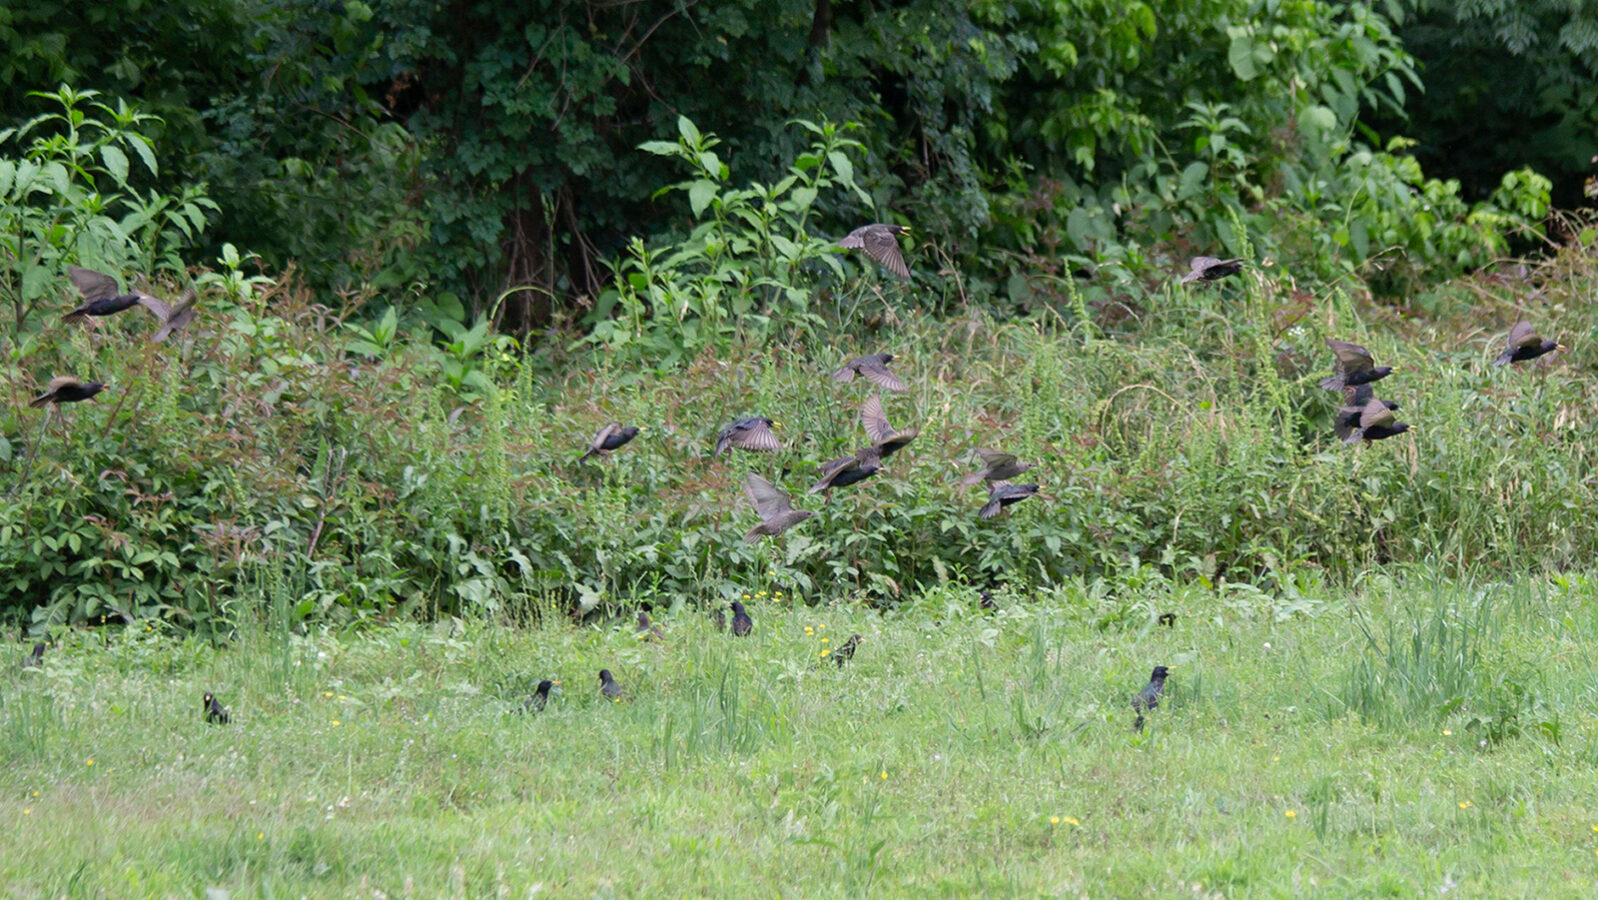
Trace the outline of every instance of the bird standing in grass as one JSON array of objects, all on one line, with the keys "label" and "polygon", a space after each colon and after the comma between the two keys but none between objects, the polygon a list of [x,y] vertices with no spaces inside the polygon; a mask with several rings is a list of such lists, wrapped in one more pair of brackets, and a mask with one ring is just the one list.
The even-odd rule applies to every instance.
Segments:
[{"label": "bird standing in grass", "polygon": [[1366,444],[1409,431],[1413,426],[1407,423],[1397,422],[1391,408],[1382,401],[1373,397],[1364,407],[1343,407],[1339,409],[1339,419],[1346,422],[1350,416],[1358,416],[1348,425],[1339,424],[1338,429],[1339,436],[1345,444],[1354,444],[1363,439]]},{"label": "bird standing in grass", "polygon": [[598,678],[601,684],[600,689],[602,696],[614,702],[619,702],[624,696],[623,691],[614,679],[609,669],[601,669]]},{"label": "bird standing in grass", "polygon": [[1321,387],[1330,390],[1341,390],[1347,386],[1355,386],[1370,383],[1385,377],[1394,370],[1391,366],[1375,366],[1372,354],[1364,347],[1345,341],[1328,339],[1325,344],[1334,352],[1336,359],[1334,374],[1318,382]]},{"label": "bird standing in grass", "polygon": [[36,642],[33,647],[31,654],[23,659],[20,663],[20,668],[28,668],[41,667],[43,658],[46,648],[46,643],[42,642]]},{"label": "bird standing in grass", "polygon": [[862,403],[860,413],[862,424],[865,429],[881,459],[885,460],[914,440],[919,434],[918,428],[901,432],[894,430],[887,420],[879,397],[873,394]]},{"label": "bird standing in grass", "polygon": [[1179,283],[1184,284],[1197,280],[1207,283],[1216,281],[1239,273],[1243,266],[1243,260],[1239,258],[1226,259],[1204,256],[1199,256],[1190,260],[1190,271],[1181,278]]},{"label": "bird standing in grass", "polygon": [[595,455],[604,455],[623,446],[633,439],[640,431],[639,427],[631,426],[623,427],[620,422],[610,422],[603,426],[595,435],[588,450],[578,459],[579,463]]},{"label": "bird standing in grass", "polygon": [[540,681],[536,687],[534,693],[522,704],[520,711],[524,713],[542,711],[546,706],[551,688],[556,682],[546,679]]},{"label": "bird standing in grass", "polygon": [[1161,665],[1155,667],[1152,671],[1150,680],[1135,697],[1132,702],[1132,707],[1137,715],[1134,725],[1135,730],[1141,732],[1144,724],[1144,713],[1159,706],[1168,673],[1168,667]]},{"label": "bird standing in grass", "polygon": [[206,722],[212,724],[229,724],[230,716],[227,710],[221,706],[212,692],[206,691],[203,695],[203,706]]},{"label": "bird standing in grass", "polygon": [[660,641],[664,635],[658,625],[652,624],[651,619],[647,611],[640,610],[637,615],[637,626],[635,635],[638,639]]},{"label": "bird standing in grass", "polygon": [[832,652],[831,657],[835,664],[840,668],[851,659],[861,643],[863,639],[860,634],[856,633]]},{"label": "bird standing in grass", "polygon": [[792,509],[790,496],[757,474],[749,473],[746,477],[746,492],[754,504],[762,522],[748,531],[744,538],[747,543],[756,543],[763,536],[777,536],[787,529],[815,515],[812,511]]},{"label": "bird standing in grass", "polygon": [[30,401],[30,408],[40,408],[54,404],[78,402],[90,399],[107,388],[98,382],[84,382],[76,376],[55,376],[48,383],[44,392]]},{"label": "bird standing in grass", "polygon": [[902,381],[888,369],[888,365],[895,357],[890,353],[881,353],[858,357],[851,360],[832,373],[832,378],[839,382],[850,382],[858,375],[887,390],[896,391],[903,391],[907,389]]},{"label": "bird standing in grass", "polygon": [[1034,495],[1040,490],[1040,485],[1035,483],[1025,484],[1014,484],[1004,481],[991,483],[989,490],[989,500],[979,509],[979,516],[984,519],[994,518],[1005,508]]},{"label": "bird standing in grass", "polygon": [[983,460],[984,468],[961,479],[961,485],[970,486],[985,480],[989,482],[1003,481],[1017,476],[1034,467],[1034,463],[1021,463],[1014,454],[980,448],[975,452]]},{"label": "bird standing in grass", "polygon": [[1566,348],[1555,341],[1545,340],[1540,336],[1526,319],[1522,318],[1515,323],[1510,332],[1506,349],[1492,363],[1496,366],[1505,366],[1515,362],[1529,361],[1555,350],[1564,351]]},{"label": "bird standing in grass", "polygon": [[885,268],[903,278],[909,279],[910,273],[904,260],[896,236],[909,232],[909,227],[892,224],[875,223],[856,228],[838,242],[839,247],[846,249],[860,249]]},{"label": "bird standing in grass", "polygon": [[979,608],[985,611],[997,611],[999,607],[995,601],[990,591],[986,590],[979,590]]},{"label": "bird standing in grass", "polygon": [[752,632],[753,623],[751,618],[747,613],[741,601],[733,601],[732,606],[733,611],[732,630],[734,635],[740,637],[748,636]]},{"label": "bird standing in grass", "polygon": [[772,420],[765,417],[745,417],[735,421],[719,433],[713,455],[718,456],[732,448],[750,451],[781,451],[782,445],[772,430],[780,427]]},{"label": "bird standing in grass", "polygon": [[873,446],[858,451],[855,455],[832,460],[822,466],[822,477],[809,489],[809,493],[826,492],[829,503],[832,489],[858,483],[876,475],[882,468],[881,454],[877,447]]}]

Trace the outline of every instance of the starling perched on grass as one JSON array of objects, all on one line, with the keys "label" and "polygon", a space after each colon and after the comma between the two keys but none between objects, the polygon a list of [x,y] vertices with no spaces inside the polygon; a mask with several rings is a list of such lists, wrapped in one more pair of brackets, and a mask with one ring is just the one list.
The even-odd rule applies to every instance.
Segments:
[{"label": "starling perched on grass", "polygon": [[989,490],[989,500],[979,510],[980,518],[987,519],[995,517],[1006,507],[1032,496],[1040,490],[1040,485],[1035,483],[1027,484],[1014,484],[1004,481],[998,481],[991,484]]},{"label": "starling perched on grass", "polygon": [[1243,260],[1239,258],[1225,260],[1213,257],[1201,256],[1190,260],[1190,271],[1181,278],[1179,283],[1184,284],[1197,280],[1213,282],[1239,273],[1243,266]]},{"label": "starling perched on grass", "polygon": [[1346,420],[1348,416],[1358,415],[1351,428],[1339,424],[1339,434],[1344,444],[1353,444],[1363,439],[1367,443],[1403,433],[1413,428],[1410,424],[1396,421],[1392,409],[1381,400],[1373,398],[1363,407],[1343,407],[1339,409],[1339,420]]},{"label": "starling perched on grass", "polygon": [[1150,680],[1134,698],[1131,705],[1137,716],[1134,725],[1135,730],[1141,732],[1144,724],[1144,712],[1158,708],[1168,673],[1168,667],[1162,665],[1154,667],[1151,674]]},{"label": "starling perched on grass", "polygon": [[901,432],[893,429],[886,418],[879,397],[873,394],[862,403],[860,414],[862,423],[881,459],[885,460],[914,440],[919,435],[919,429],[913,429]]},{"label": "starling perched on grass", "polygon": [[860,249],[884,267],[903,278],[910,278],[910,273],[899,248],[897,236],[909,231],[909,227],[892,224],[875,223],[856,228],[837,243],[840,247],[846,249]]},{"label": "starling perched on grass", "polygon": [[979,608],[985,611],[997,611],[999,607],[993,598],[992,594],[986,590],[981,590],[979,593]]},{"label": "starling perched on grass", "polygon": [[600,691],[603,697],[618,703],[624,696],[623,691],[614,679],[609,669],[601,669],[598,678],[601,684]]},{"label": "starling perched on grass", "polygon": [[519,711],[524,713],[542,711],[546,706],[551,688],[557,682],[546,679],[539,682],[534,692],[522,705]]},{"label": "starling perched on grass", "polygon": [[863,639],[860,634],[856,633],[832,652],[830,656],[840,669],[847,661],[851,660]]},{"label": "starling perched on grass", "polygon": [[822,466],[822,477],[809,489],[809,493],[827,492],[829,501],[831,489],[850,485],[868,479],[882,470],[881,452],[874,446],[860,450],[852,456],[832,460]]},{"label": "starling perched on grass", "polygon": [[747,613],[741,601],[733,601],[732,606],[733,611],[732,630],[734,635],[740,637],[748,636],[752,632],[753,623],[751,618]]},{"label": "starling perched on grass", "polygon": [[1349,342],[1332,339],[1327,339],[1326,344],[1336,355],[1334,374],[1318,382],[1321,388],[1337,391],[1345,387],[1371,383],[1385,377],[1394,370],[1391,366],[1376,367],[1371,353],[1363,347]]},{"label": "starling perched on grass", "polygon": [[1033,467],[1034,463],[1020,463],[1015,455],[991,450],[979,449],[975,451],[984,463],[984,468],[963,478],[960,483],[965,486],[971,486],[985,480],[991,482],[1006,480],[1017,476]]},{"label": "starling perched on grass", "polygon": [[20,668],[28,668],[41,667],[43,658],[46,648],[46,643],[42,642],[38,642],[34,644],[31,654],[23,659],[20,664]]},{"label": "starling perched on grass", "polygon": [[154,342],[163,342],[174,333],[182,333],[195,318],[195,306],[197,299],[197,290],[191,285],[182,294],[177,305],[171,307],[151,295],[139,293],[139,302],[152,312],[161,323],[150,339]]},{"label": "starling perched on grass", "polygon": [[635,636],[641,640],[653,640],[658,641],[663,638],[663,634],[658,625],[652,624],[649,614],[641,609],[637,615],[637,625]]},{"label": "starling perched on grass", "polygon": [[639,427],[631,426],[623,427],[620,422],[610,422],[603,426],[595,435],[588,450],[578,459],[579,463],[595,455],[604,455],[623,446],[632,440],[640,431]]},{"label": "starling perched on grass", "polygon": [[212,692],[206,691],[203,695],[203,706],[206,722],[212,724],[229,724],[230,718],[228,711],[220,705]]},{"label": "starling perched on grass", "polygon": [[763,417],[748,417],[738,419],[719,433],[713,455],[718,456],[732,448],[754,451],[780,451],[783,447],[772,430],[779,427],[773,420]]},{"label": "starling perched on grass", "polygon": [[[1347,441],[1352,433],[1360,427],[1359,423],[1365,408],[1375,397],[1373,389],[1367,384],[1352,386],[1343,387],[1345,403],[1334,416],[1334,432],[1339,440]],[[1382,405],[1389,410],[1396,410],[1400,408],[1396,402],[1381,400]]]},{"label": "starling perched on grass", "polygon": [[42,408],[51,404],[86,401],[107,388],[100,382],[84,382],[75,376],[54,376],[47,385],[46,391],[30,401],[30,408]]},{"label": "starling perched on grass", "polygon": [[815,515],[812,511],[792,509],[790,496],[757,474],[749,473],[746,477],[746,492],[755,505],[762,522],[746,533],[744,538],[747,543],[755,543],[763,536],[777,536],[787,529]]},{"label": "starling perched on grass", "polygon": [[1528,320],[1521,318],[1513,326],[1509,335],[1507,348],[1492,363],[1496,366],[1506,366],[1513,362],[1529,361],[1552,351],[1567,349],[1555,341],[1545,340],[1533,329]]},{"label": "starling perched on grass", "polygon": [[1177,618],[1177,614],[1173,612],[1166,612],[1159,614],[1157,620],[1159,625],[1169,628],[1174,628]]},{"label": "starling perched on grass", "polygon": [[858,357],[851,360],[833,373],[831,377],[837,382],[848,382],[858,375],[885,389],[895,391],[905,391],[906,387],[901,380],[888,369],[888,364],[896,357],[888,352]]}]

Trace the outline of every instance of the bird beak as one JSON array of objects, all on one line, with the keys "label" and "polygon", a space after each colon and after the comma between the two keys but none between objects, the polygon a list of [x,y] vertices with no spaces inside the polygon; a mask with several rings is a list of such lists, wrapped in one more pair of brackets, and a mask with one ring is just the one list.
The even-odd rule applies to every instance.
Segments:
[{"label": "bird beak", "polygon": [[1557,351],[1564,352],[1568,349],[1565,345],[1560,344],[1556,344],[1555,348]]},{"label": "bird beak", "polygon": [[563,684],[563,682],[559,680],[556,680],[552,682],[553,685],[558,686]]},{"label": "bird beak", "polygon": [[774,430],[781,430],[782,426],[780,422],[773,421],[771,427]]}]

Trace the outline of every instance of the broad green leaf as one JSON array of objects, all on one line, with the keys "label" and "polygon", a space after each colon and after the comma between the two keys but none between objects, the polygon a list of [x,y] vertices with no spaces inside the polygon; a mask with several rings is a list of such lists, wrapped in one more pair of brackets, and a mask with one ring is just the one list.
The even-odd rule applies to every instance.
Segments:
[{"label": "broad green leaf", "polygon": [[853,183],[854,177],[854,172],[851,161],[842,151],[835,150],[828,152],[828,159],[836,172],[839,179],[848,184]]},{"label": "broad green leaf", "polygon": [[119,185],[127,184],[129,161],[125,153],[114,145],[108,144],[100,148],[101,158],[106,168]]},{"label": "broad green leaf", "polygon": [[691,209],[695,217],[699,217],[715,198],[717,193],[717,185],[713,182],[705,180],[701,180],[691,183],[688,190]]},{"label": "broad green leaf", "polygon": [[1247,35],[1237,35],[1232,38],[1228,51],[1228,60],[1234,73],[1240,80],[1247,81],[1251,80],[1258,75],[1253,50],[1253,40]]},{"label": "broad green leaf", "polygon": [[1177,199],[1181,200],[1189,198],[1198,194],[1209,174],[1209,165],[1201,161],[1195,161],[1184,168],[1180,178]]},{"label": "broad green leaf", "polygon": [[683,139],[691,146],[698,146],[701,142],[701,135],[694,123],[685,116],[680,115],[677,121],[679,132]]}]

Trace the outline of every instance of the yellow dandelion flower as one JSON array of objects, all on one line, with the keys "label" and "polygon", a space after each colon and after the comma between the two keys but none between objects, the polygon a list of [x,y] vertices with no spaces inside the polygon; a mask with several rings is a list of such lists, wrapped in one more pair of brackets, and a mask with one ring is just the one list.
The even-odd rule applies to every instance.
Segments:
[{"label": "yellow dandelion flower", "polygon": [[750,594],[746,593],[744,593],[743,595],[742,593],[742,598],[746,600],[751,598]]},{"label": "yellow dandelion flower", "polygon": [[1470,808],[1473,802],[1466,800],[1458,802],[1458,807],[1462,810]]},{"label": "yellow dandelion flower", "polygon": [[341,701],[345,700],[348,698],[344,695],[339,695],[337,699]]},{"label": "yellow dandelion flower", "polygon": [[331,721],[332,727],[339,727],[341,723],[340,720],[335,719]]},{"label": "yellow dandelion flower", "polygon": [[257,836],[257,840],[264,840],[264,832],[258,832]]},{"label": "yellow dandelion flower", "polygon": [[86,766],[94,766],[94,759],[89,757],[86,761]]},{"label": "yellow dandelion flower", "polygon": [[823,649],[820,653],[820,657],[827,657],[830,653],[830,649]]},{"label": "yellow dandelion flower", "polygon": [[1442,735],[1447,736],[1451,736],[1452,734],[1451,730],[1445,729],[1442,731]]},{"label": "yellow dandelion flower", "polygon": [[1296,811],[1291,809],[1285,811],[1286,818],[1292,819],[1296,817]]},{"label": "yellow dandelion flower", "polygon": [[880,773],[880,778],[884,780],[888,779],[888,774],[885,770]]},{"label": "yellow dandelion flower", "polygon": [[1278,754],[1278,756],[1273,756],[1273,761],[1279,761],[1280,758]]},{"label": "yellow dandelion flower", "polygon": [[1063,821],[1073,826],[1080,827],[1081,825],[1080,821],[1073,817],[1064,817]]},{"label": "yellow dandelion flower", "polygon": [[825,624],[822,624],[818,627],[822,630],[825,630],[826,626]]},{"label": "yellow dandelion flower", "polygon": [[23,815],[31,815],[33,809],[29,808],[25,808],[23,811]]},{"label": "yellow dandelion flower", "polygon": [[831,641],[827,638],[824,637],[820,639],[823,644],[828,643]]},{"label": "yellow dandelion flower", "polygon": [[1060,824],[1061,820],[1059,816],[1055,816],[1050,818],[1050,823],[1054,825]]},{"label": "yellow dandelion flower", "polygon": [[334,692],[330,691],[325,691],[322,695],[326,698],[330,698],[334,697]]},{"label": "yellow dandelion flower", "polygon": [[[32,792],[32,797],[36,797],[40,796],[40,791],[36,790]],[[1595,826],[1593,830],[1598,831],[1598,826]]]}]

